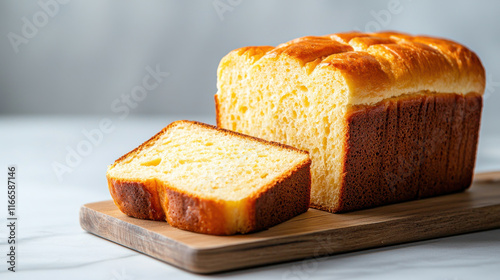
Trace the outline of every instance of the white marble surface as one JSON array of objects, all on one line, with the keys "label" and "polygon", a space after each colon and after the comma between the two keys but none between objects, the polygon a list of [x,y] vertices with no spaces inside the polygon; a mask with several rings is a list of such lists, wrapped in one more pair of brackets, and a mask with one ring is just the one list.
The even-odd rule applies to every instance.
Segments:
[{"label": "white marble surface", "polygon": [[[430,279],[451,280],[474,279],[500,279],[500,230],[493,230],[346,254],[321,258],[314,262],[294,262],[207,276],[192,274],[87,233],[80,228],[78,220],[79,206],[85,203],[110,199],[105,180],[106,166],[114,160],[151,136],[173,120],[184,118],[214,123],[214,119],[200,116],[140,117],[129,117],[123,120],[110,116],[114,126],[114,132],[104,134],[103,138],[72,172],[64,175],[62,181],[58,180],[51,166],[54,161],[64,162],[68,147],[75,148],[85,137],[82,133],[82,129],[91,130],[97,128],[102,117],[32,117],[0,118],[1,137],[0,142],[0,182],[6,182],[6,165],[18,164],[18,260],[16,273],[7,272],[6,261],[0,262],[0,279],[104,279],[108,280],[155,279],[373,279]],[[481,135],[477,166],[478,171],[500,170],[500,135]],[[5,256],[7,248],[6,215],[6,197],[5,186],[0,197],[0,253]]]}]

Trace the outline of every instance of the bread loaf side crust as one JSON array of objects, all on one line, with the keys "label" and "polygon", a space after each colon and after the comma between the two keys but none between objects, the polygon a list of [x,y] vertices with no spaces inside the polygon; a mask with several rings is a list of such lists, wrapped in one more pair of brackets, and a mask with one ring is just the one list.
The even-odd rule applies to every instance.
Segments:
[{"label": "bread loaf side crust", "polygon": [[181,229],[202,233],[216,235],[227,235],[236,233],[238,229],[231,228],[226,218],[225,207],[223,202],[209,199],[203,199],[187,193],[166,187],[166,200],[169,205],[165,208],[166,212],[166,220],[170,225]]},{"label": "bread loaf side crust", "polygon": [[445,95],[427,95],[388,99],[375,106],[358,106],[351,109],[346,120],[348,126],[343,180],[340,200],[336,208],[314,207],[333,212],[343,212],[416,199],[463,191],[471,185],[478,140],[482,102],[482,96],[478,94],[461,95],[457,94],[447,94]]},{"label": "bread loaf side crust", "polygon": [[107,177],[108,185],[110,193],[116,206],[124,213],[130,216],[143,219],[156,220],[165,220],[165,214],[161,205],[161,201],[158,194],[157,186],[158,185],[151,181],[147,182],[137,182]]},{"label": "bread loaf side crust", "polygon": [[267,191],[257,194],[252,200],[250,208],[253,214],[253,222],[254,228],[250,231],[256,231],[268,228],[272,226],[283,222],[308,210],[310,202],[311,175],[310,170],[311,160],[307,160],[289,172],[289,174],[275,180],[274,184],[268,187]]}]

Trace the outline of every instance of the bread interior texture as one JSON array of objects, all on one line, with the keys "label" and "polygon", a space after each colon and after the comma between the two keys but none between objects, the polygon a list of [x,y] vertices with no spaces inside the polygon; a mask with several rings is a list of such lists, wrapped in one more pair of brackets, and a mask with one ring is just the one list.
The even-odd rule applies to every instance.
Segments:
[{"label": "bread interior texture", "polygon": [[[292,146],[309,151],[312,162],[311,169],[312,186],[311,193],[311,203],[319,205],[332,205],[337,201],[338,191],[341,181],[342,160],[340,156],[344,154],[343,149],[346,107],[340,105],[345,104],[342,83],[315,83],[314,76],[308,76],[307,69],[294,65],[290,65],[285,61],[252,67],[242,55],[241,61],[232,61],[241,66],[247,64],[247,67],[231,67],[219,74],[219,89],[217,98],[225,100],[219,107],[220,112],[219,126],[265,139],[285,143]],[[329,98],[323,98],[321,92],[328,92]],[[333,85],[339,85],[336,89]]]},{"label": "bread interior texture", "polygon": [[163,185],[187,194],[209,199],[229,201],[240,201],[263,189],[295,166],[308,158],[306,153],[265,143],[215,130],[215,129],[192,124],[188,122],[177,122],[139,150],[129,153],[120,161],[108,170],[108,177],[119,178],[136,181],[158,180]]}]

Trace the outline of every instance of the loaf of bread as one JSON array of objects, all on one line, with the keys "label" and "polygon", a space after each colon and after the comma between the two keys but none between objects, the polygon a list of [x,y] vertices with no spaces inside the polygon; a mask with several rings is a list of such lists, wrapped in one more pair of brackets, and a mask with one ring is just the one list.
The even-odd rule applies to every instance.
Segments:
[{"label": "loaf of bread", "polygon": [[310,152],[312,180],[311,207],[333,212],[342,212],[461,191],[470,186],[474,168],[485,80],[484,68],[476,55],[464,46],[449,40],[391,32],[371,33],[350,32],[320,36],[302,37],[274,47],[266,46],[240,48],[231,52],[221,60],[218,70],[218,91],[215,97],[218,126],[265,139],[290,145]]},{"label": "loaf of bread", "polygon": [[160,132],[137,148],[115,161],[108,169],[107,174],[109,189],[115,203],[123,213],[136,218],[156,220],[167,220],[170,225],[190,231],[218,235],[225,235],[250,232],[268,228],[304,212],[309,208],[311,183],[310,170],[311,161],[308,153],[288,146],[263,140],[218,128],[205,124],[187,121],[177,121],[167,126]]}]

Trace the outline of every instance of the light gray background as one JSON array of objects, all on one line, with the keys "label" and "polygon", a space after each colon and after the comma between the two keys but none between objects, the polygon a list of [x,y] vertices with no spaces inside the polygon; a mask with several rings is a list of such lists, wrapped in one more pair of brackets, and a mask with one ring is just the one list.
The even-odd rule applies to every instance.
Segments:
[{"label": "light gray background", "polygon": [[[102,115],[114,114],[110,104],[124,94],[130,94],[133,87],[139,85],[146,74],[145,66],[158,67],[171,74],[135,108],[131,108],[131,114],[192,115],[214,115],[213,95],[216,91],[216,70],[220,59],[232,49],[249,45],[275,45],[304,35],[320,35],[356,29],[374,31],[376,19],[375,15],[388,8],[389,0],[373,1],[259,1],[237,0],[181,1],[133,1],[73,0],[59,6],[59,11],[25,44],[20,45],[17,54],[7,36],[11,32],[22,36],[23,16],[33,23],[33,17],[42,9],[36,1],[9,1],[0,1],[0,115],[29,114],[79,114]],[[500,1],[422,1],[400,0],[402,12],[391,15],[390,20],[378,24],[380,28],[450,38],[468,46],[480,56],[487,71],[489,84],[483,117],[483,133],[496,130],[495,120],[499,118],[500,60],[498,53],[500,46]],[[231,10],[218,15],[215,4],[231,6]],[[39,0],[44,3],[50,0]]]}]

